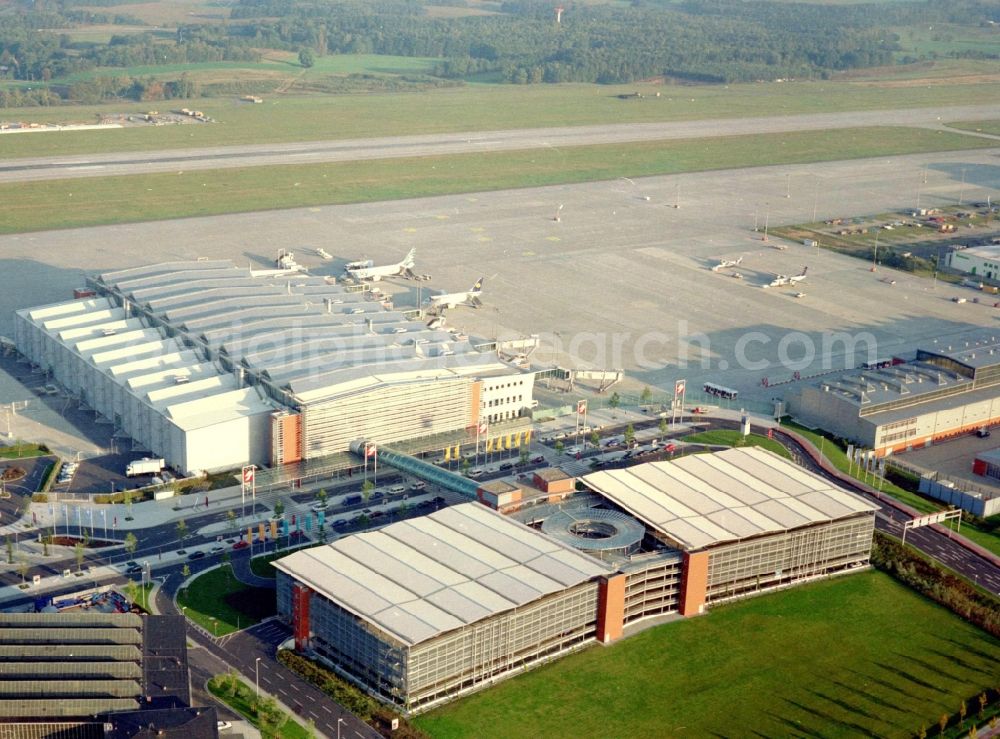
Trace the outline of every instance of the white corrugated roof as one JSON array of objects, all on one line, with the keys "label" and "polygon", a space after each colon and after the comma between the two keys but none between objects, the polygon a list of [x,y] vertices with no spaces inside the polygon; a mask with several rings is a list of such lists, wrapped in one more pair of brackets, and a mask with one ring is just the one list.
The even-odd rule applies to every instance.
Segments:
[{"label": "white corrugated roof", "polygon": [[351,612],[411,646],[442,633],[525,604],[613,571],[609,566],[477,503],[472,502],[444,509],[421,518],[395,523],[375,531],[345,537],[329,545],[300,550],[275,562],[274,566]]},{"label": "white corrugated roof", "polygon": [[595,472],[581,478],[588,486],[646,523],[683,548],[691,550],[726,542],[832,520],[876,509],[874,505],[777,455],[757,447],[730,449],[719,453],[687,456],[674,461],[648,463],[625,469]]}]

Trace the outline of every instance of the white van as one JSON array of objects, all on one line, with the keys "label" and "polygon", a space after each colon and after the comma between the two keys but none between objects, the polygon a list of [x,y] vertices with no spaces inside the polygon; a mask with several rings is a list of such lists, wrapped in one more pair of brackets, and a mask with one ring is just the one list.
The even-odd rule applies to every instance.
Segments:
[{"label": "white van", "polygon": [[401,484],[397,484],[392,486],[388,488],[388,492],[393,495],[403,494],[406,490],[406,486]]}]

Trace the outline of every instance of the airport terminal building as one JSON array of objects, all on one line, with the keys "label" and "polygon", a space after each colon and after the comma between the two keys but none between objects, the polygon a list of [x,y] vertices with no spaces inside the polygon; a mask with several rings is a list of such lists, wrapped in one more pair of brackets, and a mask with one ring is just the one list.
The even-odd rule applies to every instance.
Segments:
[{"label": "airport terminal building", "polygon": [[360,437],[387,444],[475,427],[483,415],[496,422],[519,418],[532,404],[534,375],[500,361],[496,353],[477,351],[465,336],[440,328],[432,329],[393,307],[377,293],[288,270],[250,270],[220,260],[160,264],[104,274],[90,280],[91,297],[16,312],[15,342],[20,353],[78,401],[114,425],[117,431],[182,472],[227,470],[249,463],[266,466],[309,460],[345,450]]},{"label": "airport terminal building", "polygon": [[788,410],[796,420],[806,425],[820,427],[882,455],[909,450],[1000,422],[1000,332],[983,330],[961,340],[941,339],[919,348],[914,361],[876,369],[850,371],[802,385],[786,392],[785,400]]},{"label": "airport terminal building", "polygon": [[292,554],[277,561],[278,613],[293,629],[297,649],[320,658],[377,697],[416,713],[595,641],[612,643],[643,619],[667,614],[694,615],[719,602],[866,566],[874,529],[874,505],[771,453],[753,447],[640,465],[628,469],[596,472],[581,478],[586,490],[554,503],[543,495],[534,506],[510,507],[506,516],[482,502],[470,502]]}]

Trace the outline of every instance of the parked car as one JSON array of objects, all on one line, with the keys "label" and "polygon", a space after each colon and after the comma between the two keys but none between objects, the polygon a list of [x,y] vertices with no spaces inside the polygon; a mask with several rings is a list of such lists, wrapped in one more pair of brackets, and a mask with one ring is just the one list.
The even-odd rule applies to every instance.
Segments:
[{"label": "parked car", "polygon": [[210,553],[213,554],[218,554],[224,551],[225,547],[221,545],[216,545],[211,548]]},{"label": "parked car", "polygon": [[328,503],[324,501],[318,501],[310,506],[310,509],[316,512],[325,512],[328,506]]},{"label": "parked car", "polygon": [[203,550],[199,550],[191,553],[188,557],[189,560],[198,560],[203,558],[207,555]]},{"label": "parked car", "polygon": [[418,480],[411,483],[410,488],[412,490],[417,491],[426,489],[426,481]]},{"label": "parked car", "polygon": [[565,449],[564,453],[568,456],[576,456],[584,451],[581,446],[572,446]]},{"label": "parked car", "polygon": [[529,461],[534,464],[537,464],[545,462],[545,458],[544,455],[537,455],[532,457]]},{"label": "parked car", "polygon": [[986,438],[990,437],[991,433],[989,429],[985,427],[977,429],[976,436],[980,438]]},{"label": "parked car", "polygon": [[331,523],[331,527],[335,528],[339,528],[347,525],[348,521],[345,519],[337,519]]},{"label": "parked car", "polygon": [[233,546],[233,550],[240,550],[246,548],[250,546],[249,542],[245,540],[241,540],[236,542]]},{"label": "parked car", "polygon": [[351,495],[344,498],[343,504],[348,506],[357,504],[361,502],[361,495]]},{"label": "parked car", "polygon": [[126,567],[125,574],[131,575],[142,574],[143,570],[142,566],[136,563]]},{"label": "parked car", "polygon": [[398,495],[404,493],[406,490],[406,486],[401,484],[391,486],[388,490],[388,492],[393,495]]}]

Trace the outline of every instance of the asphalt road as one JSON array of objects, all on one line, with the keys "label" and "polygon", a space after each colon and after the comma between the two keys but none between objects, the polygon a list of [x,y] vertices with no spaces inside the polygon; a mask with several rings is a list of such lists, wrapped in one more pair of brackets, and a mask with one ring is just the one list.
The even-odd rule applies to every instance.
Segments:
[{"label": "asphalt road", "polygon": [[114,153],[0,160],[0,175],[6,183],[69,178],[80,178],[257,166],[334,162],[578,146],[661,140],[671,140],[873,126],[941,127],[943,121],[991,120],[1000,118],[1000,105],[971,105],[953,107],[809,114],[758,118],[742,118],[635,124],[604,125],[430,134],[371,139],[356,139],[153,151],[137,154]]}]

